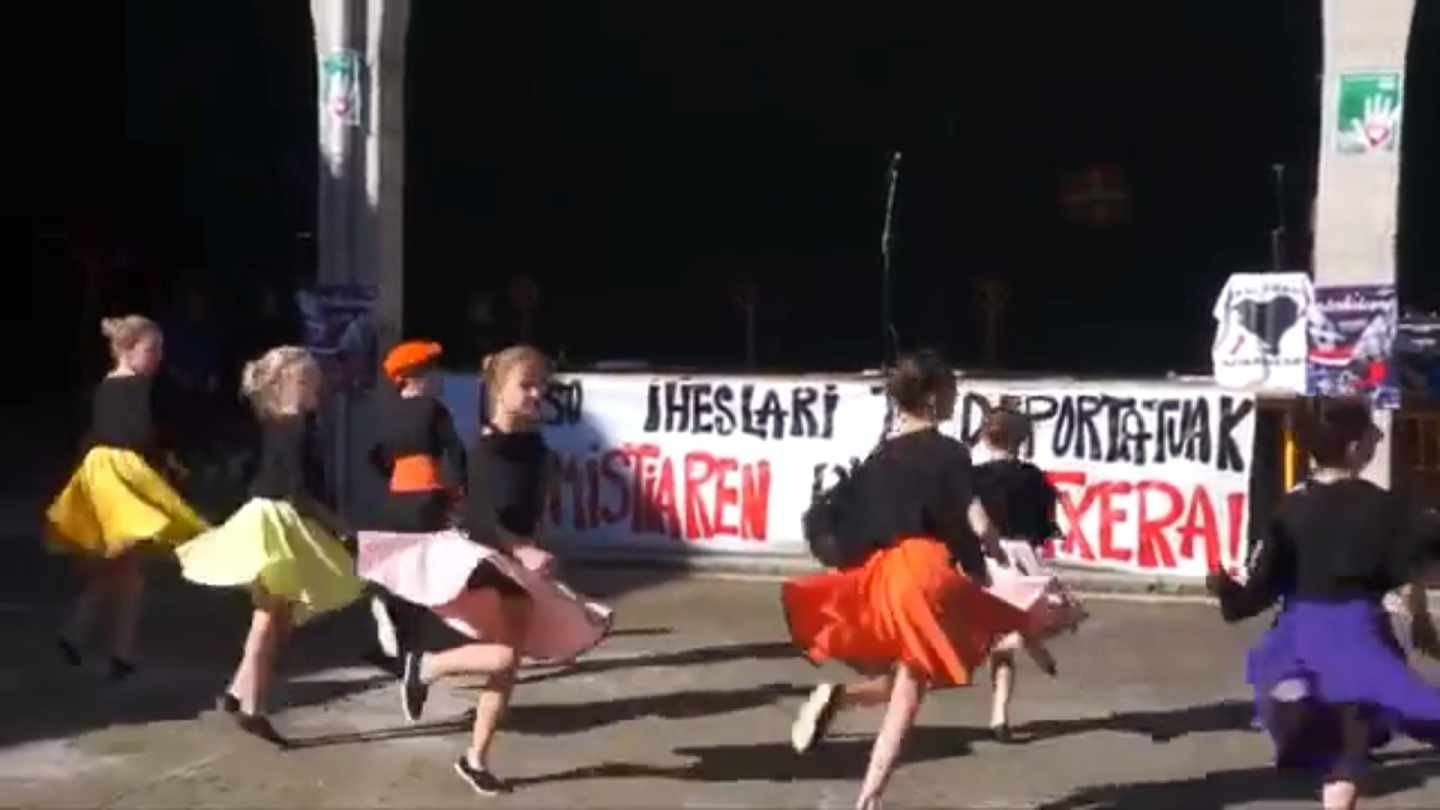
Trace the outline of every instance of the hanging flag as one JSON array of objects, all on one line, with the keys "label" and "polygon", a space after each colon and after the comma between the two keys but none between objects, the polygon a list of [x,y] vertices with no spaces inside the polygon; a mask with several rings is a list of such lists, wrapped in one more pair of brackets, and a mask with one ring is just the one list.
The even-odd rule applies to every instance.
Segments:
[{"label": "hanging flag", "polygon": [[1217,327],[1212,349],[1213,374],[1218,385],[1229,388],[1280,390],[1303,394],[1306,390],[1307,351],[1306,325],[1314,294],[1310,277],[1304,272],[1288,273],[1233,273],[1218,297],[1213,312]]},{"label": "hanging flag", "polygon": [[1093,227],[1105,227],[1130,223],[1131,217],[1131,194],[1123,169],[1113,165],[1098,165],[1067,173],[1062,179],[1059,191],[1059,200],[1067,218],[1071,223]]}]

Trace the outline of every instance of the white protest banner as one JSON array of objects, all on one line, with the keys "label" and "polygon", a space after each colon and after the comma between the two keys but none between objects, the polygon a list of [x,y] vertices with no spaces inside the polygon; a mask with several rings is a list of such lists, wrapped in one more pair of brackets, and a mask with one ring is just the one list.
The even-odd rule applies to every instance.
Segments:
[{"label": "white protest banner", "polygon": [[1248,556],[1249,481],[1255,430],[1255,401],[1252,395],[1221,390],[1209,384],[1158,382],[1091,383],[1043,381],[963,381],[954,422],[944,426],[956,438],[974,439],[987,410],[1005,404],[1032,417],[1035,439],[1023,452],[1045,471],[1060,493],[1058,521],[1063,535],[1047,547],[1046,554],[1069,564],[1126,572],[1201,577],[1211,570],[1242,568]]},{"label": "white protest banner", "polygon": [[[840,377],[779,377],[582,374],[560,376],[547,396],[544,433],[555,459],[545,518],[546,533],[574,548],[672,554],[806,555],[800,520],[814,493],[873,450],[885,426],[886,402],[877,381]],[[959,438],[973,439],[985,412],[1005,402],[1031,414],[1037,424],[1032,459],[1050,475],[1061,494],[1061,536],[1047,553],[1069,564],[1149,575],[1202,576],[1211,568],[1239,566],[1248,554],[1249,469],[1253,451],[1254,397],[1194,383],[1082,383],[1067,381],[985,381],[961,379],[956,418],[943,429]],[[478,422],[477,383],[473,377],[449,377],[443,395],[463,436],[471,437]]]}]

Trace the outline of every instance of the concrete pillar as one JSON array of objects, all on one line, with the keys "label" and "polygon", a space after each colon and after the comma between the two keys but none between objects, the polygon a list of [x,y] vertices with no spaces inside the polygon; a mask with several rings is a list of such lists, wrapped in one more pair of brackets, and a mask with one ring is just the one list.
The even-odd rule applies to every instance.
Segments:
[{"label": "concrete pillar", "polygon": [[[1324,70],[1318,192],[1315,215],[1314,281],[1317,287],[1395,283],[1400,148],[1376,149],[1360,153],[1348,152],[1339,131],[1352,122],[1340,118],[1341,75],[1356,72],[1392,73],[1403,81],[1403,71],[1415,0],[1324,0]],[[1366,476],[1384,487],[1390,484],[1392,419],[1390,412],[1377,412],[1377,420],[1387,436]],[[1394,116],[1394,136],[1398,145],[1400,117]]]},{"label": "concrete pillar", "polygon": [[[311,0],[318,68],[319,187],[317,221],[318,280],[322,284],[362,285],[376,288],[375,330],[382,354],[403,335],[404,74],[410,0]],[[373,398],[361,392],[342,392],[327,415],[331,462],[329,474],[340,514],[361,526],[369,515],[364,507],[377,501],[378,485],[364,460],[373,432]]]},{"label": "concrete pillar", "polygon": [[377,321],[382,347],[397,341],[403,330],[404,72],[410,0],[310,0],[315,28],[319,85],[318,120],[321,150],[317,239],[319,281],[328,284],[364,284],[378,287]]}]

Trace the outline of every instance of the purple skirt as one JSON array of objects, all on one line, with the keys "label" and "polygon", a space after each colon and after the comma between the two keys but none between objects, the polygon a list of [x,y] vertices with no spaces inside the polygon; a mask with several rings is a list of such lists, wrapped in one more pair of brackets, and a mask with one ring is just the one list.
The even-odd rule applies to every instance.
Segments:
[{"label": "purple skirt", "polygon": [[1407,666],[1403,651],[1395,637],[1388,615],[1378,603],[1365,600],[1331,603],[1289,600],[1271,627],[1247,655],[1247,679],[1254,687],[1257,715],[1276,745],[1277,766],[1310,768],[1326,773],[1337,771],[1357,776],[1365,769],[1365,758],[1345,759],[1339,707],[1355,704],[1368,725],[1370,748],[1382,747],[1396,732],[1440,746],[1440,691]]}]

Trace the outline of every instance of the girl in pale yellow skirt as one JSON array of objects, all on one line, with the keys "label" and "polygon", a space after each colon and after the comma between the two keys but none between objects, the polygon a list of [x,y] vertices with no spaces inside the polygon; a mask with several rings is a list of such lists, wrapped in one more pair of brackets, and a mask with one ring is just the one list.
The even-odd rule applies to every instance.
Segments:
[{"label": "girl in pale yellow skirt", "polygon": [[210,587],[249,587],[254,608],[242,659],[227,689],[217,698],[217,707],[234,716],[241,729],[281,746],[287,745],[264,714],[264,698],[280,648],[292,628],[320,614],[344,607],[360,596],[363,582],[354,575],[354,559],[337,537],[347,534],[340,521],[323,503],[323,471],[311,417],[317,406],[321,373],[313,357],[301,347],[279,347],[244,367],[241,392],[252,401],[263,431],[258,473],[251,486],[251,499],[222,525],[181,546],[177,552],[185,578]]},{"label": "girl in pale yellow skirt", "polygon": [[[143,316],[103,319],[100,330],[109,340],[115,367],[95,389],[89,445],[78,468],[46,512],[45,543],[52,552],[73,554],[83,561],[89,580],[60,633],[59,648],[70,665],[81,665],[81,648],[102,602],[112,599],[115,625],[111,646],[110,677],[121,681],[134,671],[134,648],[143,584],[141,549],[144,544],[170,546],[188,539],[209,527],[155,468],[160,465],[179,476],[185,472],[172,455],[162,452],[152,402],[152,383],[163,358],[163,337],[156,324]],[[163,456],[165,465],[153,463]]]}]

